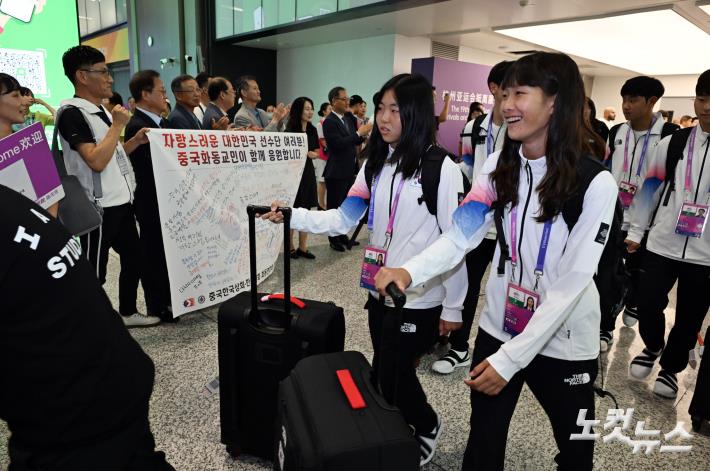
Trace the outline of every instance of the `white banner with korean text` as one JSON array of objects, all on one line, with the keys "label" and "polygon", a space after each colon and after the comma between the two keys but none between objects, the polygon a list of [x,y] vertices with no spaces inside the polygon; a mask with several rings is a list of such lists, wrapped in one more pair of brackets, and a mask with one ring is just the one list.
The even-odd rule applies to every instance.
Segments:
[{"label": "white banner with korean text", "polygon": [[[148,134],[159,207],[161,227],[169,276],[173,314],[177,316],[222,302],[250,288],[248,231],[247,204],[267,205],[276,199],[292,205],[297,192],[307,153],[306,134],[281,133],[153,129]],[[258,282],[271,274],[283,241],[283,227],[257,220],[256,227]]]}]

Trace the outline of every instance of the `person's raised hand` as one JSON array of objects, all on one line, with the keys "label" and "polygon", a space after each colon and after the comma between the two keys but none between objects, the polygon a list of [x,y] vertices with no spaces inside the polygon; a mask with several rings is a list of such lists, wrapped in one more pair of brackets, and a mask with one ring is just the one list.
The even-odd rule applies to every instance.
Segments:
[{"label": "person's raised hand", "polygon": [[226,116],[222,116],[218,121],[212,120],[211,126],[213,130],[226,130],[229,128],[230,122],[229,118]]},{"label": "person's raised hand", "polygon": [[282,212],[278,211],[278,208],[284,206],[284,203],[279,201],[275,201],[271,203],[271,211],[267,213],[263,214],[257,214],[256,216],[261,218],[263,220],[268,220],[276,224],[282,223],[284,218]]},{"label": "person's raised hand", "polygon": [[111,111],[112,118],[112,122],[122,129],[129,121],[131,116],[128,110],[126,110],[122,105],[116,105]]},{"label": "person's raised hand", "polygon": [[148,137],[147,134],[150,130],[150,128],[141,128],[134,136],[132,139],[137,145],[141,145],[149,143]]},{"label": "person's raised hand", "polygon": [[372,131],[373,123],[369,122],[362,125],[358,128],[357,133],[358,134],[363,137],[370,133],[371,129]]}]

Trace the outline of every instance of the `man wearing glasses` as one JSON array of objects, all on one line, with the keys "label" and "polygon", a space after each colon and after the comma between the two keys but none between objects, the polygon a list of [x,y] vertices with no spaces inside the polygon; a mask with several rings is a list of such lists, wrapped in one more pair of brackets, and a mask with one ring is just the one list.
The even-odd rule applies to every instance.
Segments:
[{"label": "man wearing glasses", "polygon": [[[333,111],[323,120],[323,133],[329,152],[329,157],[324,172],[327,194],[327,209],[337,209],[345,199],[357,172],[357,147],[362,144],[372,128],[372,123],[363,124],[356,130],[353,120],[346,116],[349,103],[349,98],[346,90],[342,87],[334,87],[327,95]],[[348,239],[346,235],[329,237],[331,249],[342,253],[347,245]]]},{"label": "man wearing glasses", "polygon": [[177,76],[171,83],[171,88],[176,100],[176,104],[175,108],[170,114],[168,118],[170,128],[175,129],[189,129],[198,130],[202,129],[201,123],[192,110],[200,104],[201,91],[195,79],[191,76],[186,74]]},{"label": "man wearing glasses", "polygon": [[94,267],[100,283],[105,284],[109,248],[113,248],[120,256],[119,297],[119,312],[125,325],[129,327],[143,327],[158,324],[161,319],[139,313],[136,302],[140,271],[139,242],[134,213],[133,202],[135,179],[128,155],[140,145],[148,142],[145,128],[140,130],[122,145],[119,140],[121,132],[131,117],[129,112],[118,104],[108,112],[102,104],[102,100],[111,97],[113,80],[107,67],[104,55],[96,49],[88,46],[76,46],[66,51],[62,58],[65,74],[76,88],[74,98],[63,101],[57,115],[57,126],[67,172],[77,177],[87,192],[103,209],[103,221],[100,227],[80,238],[82,252]]}]

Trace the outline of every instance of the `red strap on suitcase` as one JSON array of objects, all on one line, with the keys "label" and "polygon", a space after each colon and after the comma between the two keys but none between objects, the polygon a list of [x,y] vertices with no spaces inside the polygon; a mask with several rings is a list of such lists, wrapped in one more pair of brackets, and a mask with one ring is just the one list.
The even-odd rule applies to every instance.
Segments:
[{"label": "red strap on suitcase", "polygon": [[335,371],[341,386],[349,402],[352,409],[362,409],[367,407],[365,402],[356,384],[353,379],[350,370],[344,369]]},{"label": "red strap on suitcase", "polygon": [[[261,298],[261,302],[266,302],[272,300],[283,300],[285,296],[283,293],[276,293],[274,294],[266,295]],[[299,299],[295,297],[291,296],[290,299],[291,303],[301,309],[305,309],[305,303]]]}]

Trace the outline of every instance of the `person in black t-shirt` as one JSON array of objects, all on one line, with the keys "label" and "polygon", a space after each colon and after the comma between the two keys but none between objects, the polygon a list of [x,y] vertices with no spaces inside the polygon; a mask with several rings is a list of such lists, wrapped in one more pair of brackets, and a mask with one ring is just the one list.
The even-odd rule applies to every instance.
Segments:
[{"label": "person in black t-shirt", "polygon": [[82,254],[81,245],[66,229],[38,205],[15,191],[0,185],[0,294],[3,304],[0,319],[0,374],[4,385],[0,390],[0,419],[5,420],[10,430],[9,449],[11,471],[40,470],[173,470],[161,452],[157,452],[147,417],[154,378],[154,364],[129,334],[99,283],[92,267]]}]

